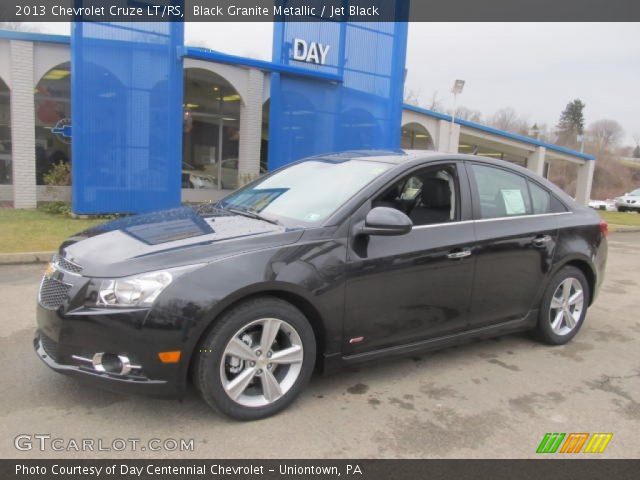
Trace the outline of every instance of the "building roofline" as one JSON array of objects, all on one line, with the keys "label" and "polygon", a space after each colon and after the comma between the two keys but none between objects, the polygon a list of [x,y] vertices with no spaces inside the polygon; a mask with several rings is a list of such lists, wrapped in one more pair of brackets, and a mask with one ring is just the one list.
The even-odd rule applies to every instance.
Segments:
[{"label": "building roofline", "polygon": [[[290,66],[262,60],[228,54],[204,48],[184,46],[183,55],[192,58],[246,66],[272,72],[282,73],[340,82],[343,78],[339,75],[334,75],[307,69]],[[587,160],[596,160],[595,156],[583,153],[561,146],[545,142],[526,136],[501,130],[474,122],[461,119],[453,119],[457,124],[505,138],[544,148],[549,150]],[[66,44],[70,44],[70,36],[6,30],[0,29],[0,39]],[[444,120],[451,121],[451,116],[424,108],[411,105],[403,104],[402,109]]]},{"label": "building roofline", "polygon": [[[595,156],[579,152],[565,147],[541,141],[537,139],[514,133],[501,130],[474,122],[456,118],[453,120],[457,124],[505,138],[525,143],[539,147],[543,147],[549,150],[579,158],[585,160],[596,160]],[[451,116],[443,113],[437,112],[424,108],[406,104],[403,104],[403,109],[411,111],[451,122]]]},{"label": "building roofline", "polygon": [[0,38],[3,39],[16,40],[40,42],[70,44],[70,36],[66,35],[62,35],[48,34],[33,32],[16,31],[0,29]]}]

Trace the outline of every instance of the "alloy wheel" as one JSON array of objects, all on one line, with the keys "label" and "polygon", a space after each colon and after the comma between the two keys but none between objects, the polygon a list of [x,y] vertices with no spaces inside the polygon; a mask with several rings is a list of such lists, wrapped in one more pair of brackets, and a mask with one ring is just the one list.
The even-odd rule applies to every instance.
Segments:
[{"label": "alloy wheel", "polygon": [[556,334],[563,336],[568,334],[574,330],[581,318],[584,305],[584,291],[582,285],[578,279],[571,277],[565,279],[559,284],[554,293],[551,300],[549,315],[549,319],[552,331]]},{"label": "alloy wheel", "polygon": [[249,323],[234,334],[225,348],[220,365],[220,377],[224,391],[234,401],[241,405],[249,407],[259,407],[272,404],[284,395],[295,383],[301,372],[304,355],[303,346],[300,336],[293,326],[284,320],[273,318],[263,318]]}]

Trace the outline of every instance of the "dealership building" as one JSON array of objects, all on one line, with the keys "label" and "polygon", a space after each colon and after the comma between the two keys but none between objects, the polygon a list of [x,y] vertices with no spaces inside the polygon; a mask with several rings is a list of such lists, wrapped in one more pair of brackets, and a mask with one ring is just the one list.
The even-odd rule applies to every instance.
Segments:
[{"label": "dealership building", "polygon": [[[73,75],[86,75],[77,67],[69,36],[0,31],[0,202],[19,208],[34,208],[40,201],[82,199],[77,210],[80,214],[122,209],[115,203],[105,207],[90,202],[110,202],[115,193],[137,191],[147,198],[164,198],[163,190],[153,185],[171,185],[181,201],[212,201],[265,172],[310,154],[349,148],[373,149],[383,146],[446,152],[475,153],[514,162],[542,175],[562,162],[576,164],[576,199],[584,204],[589,201],[595,157],[556,145],[459,119],[418,107],[402,104],[404,65],[406,36],[397,44],[397,33],[373,32],[355,24],[336,34],[337,42],[349,35],[350,27],[362,36],[377,34],[400,59],[386,66],[363,48],[345,55],[320,28],[296,26],[295,38],[285,38],[286,32],[275,26],[274,61],[269,62],[186,46],[180,46],[180,80],[165,87],[182,109],[172,135],[178,135],[175,163],[163,170],[162,161],[153,162],[158,149],[148,148],[140,159],[121,165],[116,155],[109,161],[88,160],[87,145],[77,147],[74,138],[80,132],[71,103],[86,91],[92,90],[95,82],[73,83]],[[121,95],[123,81],[104,70],[104,88],[91,94],[105,104],[105,124],[138,123],[135,134],[162,143],[163,127],[158,129],[125,110],[109,110],[113,98]],[[331,115],[325,111],[338,97],[342,103],[349,94],[349,107]],[[165,99],[150,89],[145,94],[152,108]],[[73,166],[73,186],[63,186],[66,166]],[[142,210],[171,206],[152,199]],[[335,53],[338,57],[332,70],[326,64]],[[384,110],[376,111],[380,95],[384,96]],[[136,183],[138,177],[147,179],[142,188]],[[371,65],[392,72],[373,71]],[[98,183],[107,178],[108,189]],[[147,194],[155,187],[158,197]],[[82,110],[83,120],[92,112]],[[76,162],[84,168],[76,172]],[[131,196],[131,203],[142,197]],[[395,126],[386,129],[385,122]]]}]

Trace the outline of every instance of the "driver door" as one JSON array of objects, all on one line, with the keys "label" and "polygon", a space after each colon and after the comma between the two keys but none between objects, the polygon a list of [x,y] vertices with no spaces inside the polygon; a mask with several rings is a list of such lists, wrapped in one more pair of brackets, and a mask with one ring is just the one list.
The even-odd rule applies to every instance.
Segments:
[{"label": "driver door", "polygon": [[379,192],[353,215],[351,225],[362,221],[371,208],[378,206],[397,208],[409,216],[415,224],[409,234],[394,236],[365,236],[350,234],[347,267],[344,355],[350,355],[418,342],[463,331],[467,328],[475,260],[470,253],[475,239],[467,177],[463,165],[456,162],[447,162],[415,170],[396,180]]}]

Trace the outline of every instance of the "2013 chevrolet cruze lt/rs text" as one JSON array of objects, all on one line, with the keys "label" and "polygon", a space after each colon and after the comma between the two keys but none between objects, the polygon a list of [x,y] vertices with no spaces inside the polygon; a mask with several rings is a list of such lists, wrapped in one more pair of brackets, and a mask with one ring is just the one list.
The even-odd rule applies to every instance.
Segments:
[{"label": "2013 chevrolet cruze lt/rs text", "polygon": [[565,344],[577,334],[602,280],[607,253],[605,225],[593,211],[576,203],[556,186],[520,167],[480,157],[429,153],[354,152],[307,159],[278,170],[227,196],[218,203],[125,217],[88,230],[66,240],[48,267],[40,286],[37,314],[38,329],[34,343],[37,354],[52,369],[114,388],[159,394],[182,394],[191,379],[207,403],[235,419],[257,419],[276,413],[291,403],[311,376],[314,367],[324,371],[378,357],[444,347],[475,339],[535,328],[541,340],[554,345]]}]

